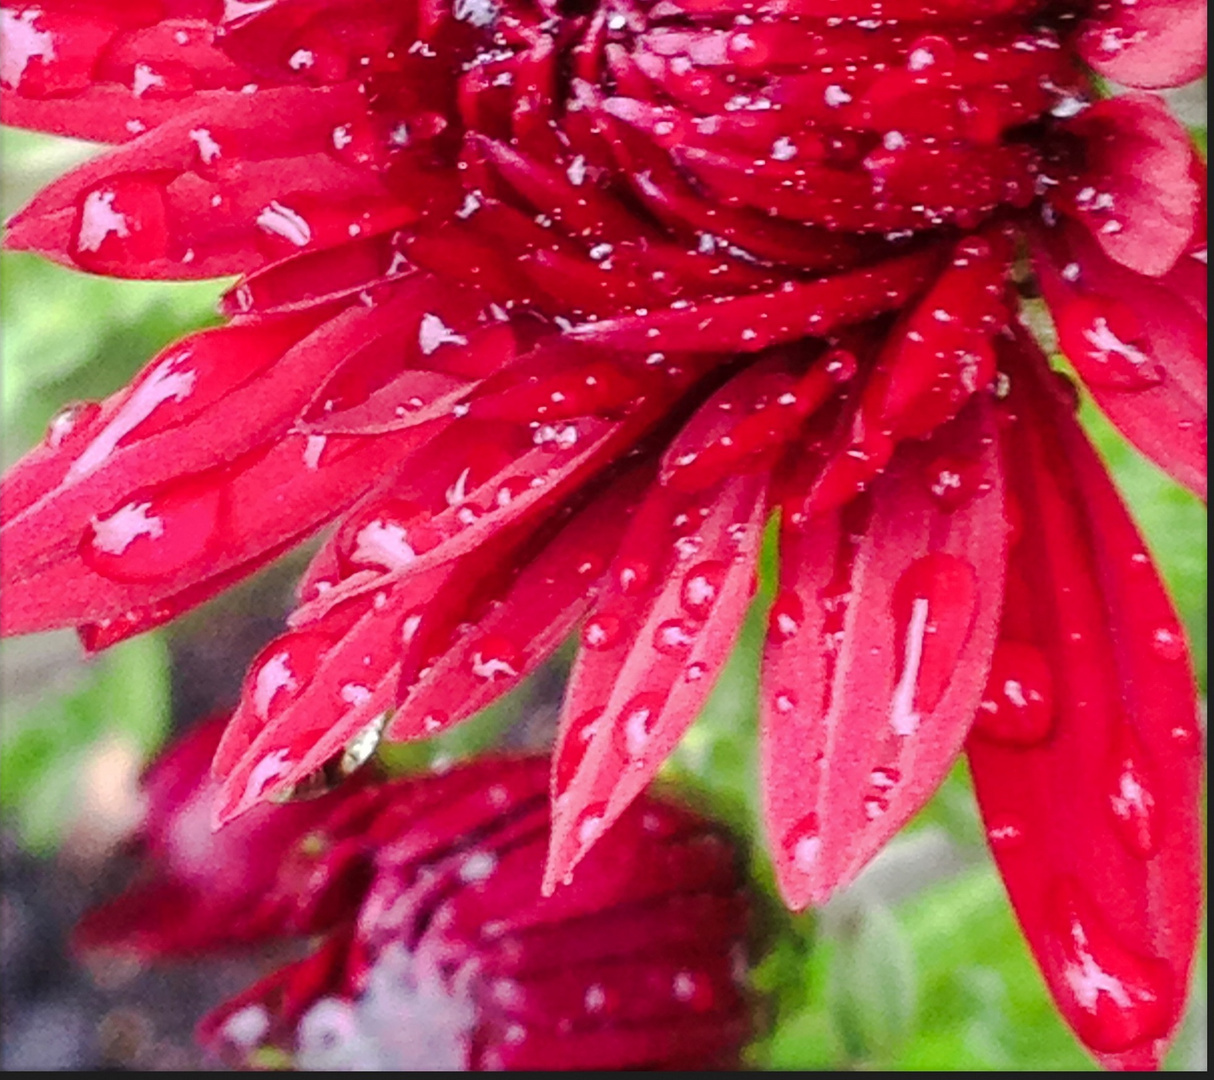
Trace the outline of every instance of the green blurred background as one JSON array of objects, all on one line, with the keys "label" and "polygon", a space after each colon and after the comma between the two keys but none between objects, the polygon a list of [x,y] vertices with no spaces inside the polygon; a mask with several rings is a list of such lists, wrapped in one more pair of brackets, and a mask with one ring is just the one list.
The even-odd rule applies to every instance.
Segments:
[{"label": "green blurred background", "polygon": [[[933,801],[850,890],[816,916],[790,917],[776,902],[756,825],[755,706],[763,597],[714,697],[664,773],[664,780],[727,819],[750,846],[754,876],[768,901],[763,913],[765,951],[755,981],[770,996],[750,1062],[759,1068],[1080,1069],[1093,1067],[1054,1014],[986,853],[965,773],[960,765]],[[137,813],[137,771],[174,728],[212,707],[233,703],[244,664],[276,629],[298,558],[165,630],[130,642],[86,663],[70,633],[6,642],[1,653],[5,689],[0,737],[0,806],[5,834],[49,868],[66,862],[84,868],[75,881],[97,876]],[[48,419],[67,401],[106,396],[175,336],[212,322],[218,284],[169,285],[106,281],[66,271],[23,254],[0,255],[3,453],[6,463],[41,437]],[[1206,683],[1206,523],[1204,507],[1128,448],[1089,403],[1082,413],[1158,558],[1189,631],[1204,698]],[[461,755],[552,719],[565,657],[498,706],[440,742],[389,751],[400,768],[422,766],[436,754]],[[3,211],[7,216],[43,184],[93,151],[88,145],[4,130],[1,134]],[[1168,1064],[1175,1069],[1205,1068],[1205,951],[1203,947],[1189,1019]]]}]

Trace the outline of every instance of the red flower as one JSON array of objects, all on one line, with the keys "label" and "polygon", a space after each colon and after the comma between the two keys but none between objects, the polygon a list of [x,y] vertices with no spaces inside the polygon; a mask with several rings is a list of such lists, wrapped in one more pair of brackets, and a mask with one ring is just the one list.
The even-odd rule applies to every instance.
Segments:
[{"label": "red flower", "polygon": [[205,952],[306,933],[324,935],[317,949],[216,1009],[198,1029],[203,1044],[237,1065],[267,1063],[267,1050],[282,1051],[304,1068],[587,1069],[658,1067],[695,1069],[734,1066],[749,1029],[736,969],[744,961],[747,909],[731,846],[719,831],[683,809],[647,797],[638,801],[592,854],[569,887],[546,899],[540,889],[548,833],[547,760],[491,758],[438,775],[341,790],[303,807],[261,807],[217,833],[196,828],[197,806],[210,804],[218,786],[206,776],[219,725],[189,735],[150,776],[148,882],[87,915],[77,932],[77,946],[158,956]]},{"label": "red flower", "polygon": [[216,759],[226,819],[309,775],[394,709],[387,737],[417,738],[459,721],[516,684],[586,617],[556,754],[551,888],[642,791],[705,700],[744,618],[765,525],[780,509],[780,582],[765,657],[762,734],[767,825],[782,891],[793,907],[821,901],[847,881],[929,797],[966,741],[1010,894],[1062,1012],[1106,1063],[1154,1063],[1181,1013],[1197,924],[1199,739],[1186,643],[1159,580],[1044,359],[1018,327],[1011,272],[1024,239],[1066,353],[1108,415],[1143,451],[1192,489],[1205,493],[1205,170],[1185,132],[1149,93],[1096,102],[1091,70],[1139,89],[1178,85],[1205,70],[1205,6],[1197,0],[881,0],[626,0],[558,5],[548,0],[51,3],[5,8],[4,117],[16,123],[124,144],[47,188],[11,225],[7,242],[95,272],[134,277],[246,276],[223,300],[231,325],[177,343],[113,399],[71,407],[4,482],[5,628],[12,633],[75,624],[93,649],[175,617],[336,519],[303,584],[290,631],[260,657]]}]

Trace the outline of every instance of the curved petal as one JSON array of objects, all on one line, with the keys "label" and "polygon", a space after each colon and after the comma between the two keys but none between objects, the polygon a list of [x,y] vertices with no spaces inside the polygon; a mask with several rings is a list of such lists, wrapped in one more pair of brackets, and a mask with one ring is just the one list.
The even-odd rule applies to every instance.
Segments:
[{"label": "curved petal", "polygon": [[1025,530],[1012,549],[1008,596],[992,682],[968,749],[975,786],[993,852],[1026,936],[1063,1017],[1104,1064],[1123,1068],[1155,1068],[1182,1015],[1199,918],[1202,868],[1198,804],[1203,761],[1193,678],[1179,621],[1140,538],[1096,454],[1072,416],[1073,396],[1060,392],[1036,348],[1023,342],[1021,355],[1006,357],[1012,386],[1004,444],[1012,490],[1025,512]]},{"label": "curved petal", "polygon": [[1058,331],[1060,349],[1073,364],[1102,410],[1138,449],[1184,485],[1205,499],[1207,487],[1207,322],[1189,298],[1203,292],[1206,277],[1205,248],[1183,255],[1183,263],[1162,279],[1145,278],[1110,260],[1083,228],[1065,224],[1053,230],[1034,232],[1035,267]]},{"label": "curved petal", "polygon": [[1207,66],[1207,5],[1205,0],[1107,0],[1095,6],[1094,15],[1084,27],[1079,39],[1079,49],[1089,64],[1102,75],[1122,85],[1145,89],[1181,86],[1202,77]]}]

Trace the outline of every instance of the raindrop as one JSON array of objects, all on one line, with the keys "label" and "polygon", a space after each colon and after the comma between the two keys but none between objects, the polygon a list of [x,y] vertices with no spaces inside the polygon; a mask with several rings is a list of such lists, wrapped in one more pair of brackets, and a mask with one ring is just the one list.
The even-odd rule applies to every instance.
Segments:
[{"label": "raindrop", "polygon": [[1045,654],[1038,647],[1025,642],[1002,640],[996,645],[986,689],[976,715],[975,732],[995,742],[1025,746],[1035,745],[1048,738],[1053,726],[1054,701],[1052,672]]},{"label": "raindrop", "polygon": [[1145,859],[1152,857],[1158,849],[1159,834],[1157,804],[1152,792],[1153,784],[1149,779],[1143,753],[1128,728],[1123,728],[1119,741],[1120,745],[1110,775],[1111,783],[1109,798],[1119,837],[1128,850],[1137,857]]},{"label": "raindrop", "polygon": [[1082,1040],[1097,1052],[1116,1053],[1165,1035],[1170,1025],[1174,975],[1164,960],[1139,954],[1126,947],[1102,919],[1094,903],[1075,880],[1064,878],[1055,881],[1050,902],[1050,929],[1045,954],[1054,990],[1071,1007],[1063,1010],[1073,1021]]},{"label": "raindrop", "polygon": [[993,850],[998,852],[1014,848],[1020,845],[1024,839],[1024,833],[1022,825],[1017,821],[1009,817],[1001,816],[991,819],[987,825],[986,832],[988,842]]},{"label": "raindrop", "polygon": [[708,617],[717,598],[728,569],[723,562],[712,561],[699,564],[693,567],[684,575],[680,597],[684,610],[694,618],[702,620]]},{"label": "raindrop", "polygon": [[604,710],[599,708],[587,711],[573,721],[559,743],[554,764],[554,784],[556,792],[560,794],[567,790],[583,761],[590,743],[596,733]]},{"label": "raindrop", "polygon": [[660,715],[662,701],[658,696],[650,694],[642,694],[632,700],[623,710],[622,730],[626,751],[630,757],[639,758],[646,750],[654,727]]},{"label": "raindrop", "polygon": [[1151,643],[1156,654],[1166,661],[1177,661],[1183,659],[1186,654],[1186,646],[1182,632],[1177,628],[1160,627],[1154,630]]},{"label": "raindrop", "polygon": [[865,816],[869,821],[874,821],[883,815],[888,809],[888,801],[882,796],[871,795],[864,798],[863,805]]},{"label": "raindrop", "polygon": [[579,816],[574,830],[579,844],[584,848],[589,847],[599,838],[603,831],[606,808],[605,803],[596,803],[583,811]]},{"label": "raindrop", "polygon": [[799,631],[804,618],[804,609],[801,601],[797,594],[791,590],[782,590],[773,603],[770,613],[768,639],[775,642],[785,642],[794,637]]},{"label": "raindrop", "polygon": [[924,473],[930,494],[945,512],[955,511],[967,503],[980,489],[982,471],[979,462],[944,454],[930,462]]},{"label": "raindrop", "polygon": [[154,582],[170,579],[185,569],[200,564],[218,529],[223,490],[216,482],[185,481],[146,496],[135,496],[104,516],[93,518],[83,540],[81,558],[96,572],[113,580],[129,582]]},{"label": "raindrop", "polygon": [[976,576],[970,564],[952,555],[937,552],[914,561],[901,576],[894,589],[893,608],[896,629],[895,644],[899,654],[897,676],[890,703],[889,721],[896,735],[907,736],[917,730],[922,714],[933,711],[947,688],[969,635],[977,603]]},{"label": "raindrop", "polygon": [[810,873],[816,867],[821,851],[821,841],[819,833],[819,820],[816,814],[811,813],[800,820],[786,833],[783,843],[784,853],[794,868],[804,873]]},{"label": "raindrop", "polygon": [[69,403],[57,411],[48,423],[43,443],[50,449],[58,449],[74,436],[86,430],[101,412],[100,404],[92,401]]},{"label": "raindrop", "polygon": [[885,766],[875,768],[870,775],[870,780],[873,786],[882,790],[887,790],[895,786],[901,778],[901,774],[897,768]]},{"label": "raindrop", "polygon": [[472,673],[478,677],[490,681],[500,678],[516,678],[522,667],[522,659],[518,650],[510,640],[500,635],[491,634],[482,638],[472,653],[471,664]]},{"label": "raindrop", "polygon": [[678,619],[671,619],[663,622],[655,629],[653,640],[654,647],[660,652],[668,654],[680,654],[686,652],[695,643],[695,631],[685,622]]},{"label": "raindrop", "polygon": [[243,702],[252,708],[254,715],[266,721],[278,716],[301,695],[313,677],[323,655],[331,644],[329,638],[314,632],[302,631],[281,636],[267,646],[254,662],[246,678],[243,694]]},{"label": "raindrop", "polygon": [[583,646],[589,649],[604,650],[612,648],[620,639],[622,627],[621,620],[613,615],[600,613],[593,616],[587,621],[583,628],[581,639]]}]

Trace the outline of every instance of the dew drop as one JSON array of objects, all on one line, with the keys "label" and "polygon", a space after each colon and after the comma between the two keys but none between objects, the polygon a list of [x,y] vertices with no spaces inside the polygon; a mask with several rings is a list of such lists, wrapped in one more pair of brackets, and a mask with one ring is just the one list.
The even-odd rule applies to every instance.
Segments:
[{"label": "dew drop", "polygon": [[995,649],[988,683],[976,715],[974,732],[993,741],[1014,745],[1027,746],[1036,745],[1049,737],[1054,721],[1053,675],[1045,654],[1035,646],[1024,642],[1000,640]]},{"label": "dew drop", "polygon": [[626,596],[634,596],[642,594],[650,583],[652,576],[652,571],[648,563],[635,560],[630,560],[621,563],[617,569],[617,579],[621,593]]},{"label": "dew drop", "polygon": [[603,831],[606,808],[605,803],[596,803],[583,811],[579,816],[574,830],[579,844],[584,848],[589,847],[599,838]]},{"label": "dew drop", "polygon": [[581,640],[584,647],[595,650],[606,650],[611,648],[620,640],[622,628],[621,620],[616,616],[604,613],[593,615],[583,627]]},{"label": "dew drop", "polygon": [[809,873],[816,867],[821,851],[821,841],[819,833],[819,820],[816,814],[811,813],[796,823],[786,834],[782,845],[786,856],[794,868],[804,873]]},{"label": "dew drop", "polygon": [[1152,790],[1154,785],[1149,778],[1144,754],[1135,737],[1128,728],[1122,728],[1110,775],[1109,803],[1115,820],[1117,833],[1124,846],[1135,856],[1145,859],[1152,857],[1158,849],[1159,834],[1157,805]]},{"label": "dew drop", "polygon": [[987,825],[986,832],[988,842],[993,850],[998,851],[1010,850],[1021,844],[1025,838],[1022,825],[1016,820],[1006,816],[1001,816],[992,819]]},{"label": "dew drop", "polygon": [[1151,643],[1156,654],[1166,661],[1177,661],[1183,659],[1186,654],[1186,647],[1183,635],[1177,628],[1159,627],[1153,631]]},{"label": "dew drop", "polygon": [[587,711],[573,721],[560,741],[556,755],[554,769],[554,786],[558,794],[565,792],[574,778],[584,759],[590,743],[596,733],[604,710],[599,708]]},{"label": "dew drop", "polygon": [[768,639],[775,642],[785,642],[794,637],[799,631],[804,618],[804,608],[798,595],[791,590],[782,590],[773,603],[770,613]]},{"label": "dew drop", "polygon": [[93,518],[83,541],[80,557],[97,573],[116,581],[135,582],[163,581],[200,562],[210,545],[218,529],[223,490],[216,482],[184,481],[146,496],[136,496],[103,516]]},{"label": "dew drop", "polygon": [[870,781],[873,786],[881,790],[887,790],[893,788],[901,778],[901,772],[893,767],[886,766],[874,768],[870,775]]},{"label": "dew drop", "polygon": [[954,556],[937,552],[914,561],[896,583],[892,602],[896,629],[895,643],[898,651],[898,673],[890,704],[889,721],[896,735],[907,736],[917,730],[923,713],[933,711],[947,688],[968,638],[977,604],[976,574],[970,564]]},{"label": "dew drop", "polygon": [[623,710],[621,724],[625,750],[631,758],[640,758],[649,745],[653,729],[661,713],[662,699],[656,694],[641,694],[628,703]]},{"label": "dew drop", "polygon": [[719,561],[712,561],[698,564],[687,571],[683,579],[680,597],[683,608],[693,618],[702,620],[708,617],[718,596],[727,571],[725,564]]},{"label": "dew drop", "polygon": [[933,499],[947,512],[955,511],[971,500],[980,488],[982,473],[980,463],[951,455],[943,455],[930,462],[925,471],[924,476]]},{"label": "dew drop", "polygon": [[1170,1025],[1174,975],[1164,960],[1139,954],[1123,945],[1114,931],[1107,926],[1090,897],[1074,879],[1062,878],[1054,883],[1050,903],[1050,930],[1045,956],[1054,989],[1083,1042],[1098,1052],[1117,1053],[1165,1035]]},{"label": "dew drop", "polygon": [[51,449],[58,449],[74,436],[86,430],[101,411],[100,403],[90,401],[71,403],[58,410],[48,423],[44,438],[44,444]]},{"label": "dew drop", "polygon": [[676,1001],[687,1004],[694,1012],[704,1012],[713,1008],[715,1001],[711,980],[700,974],[684,970],[675,974],[672,984],[672,991]]},{"label": "dew drop", "polygon": [[695,632],[685,621],[677,619],[670,619],[659,624],[654,631],[653,644],[658,651],[670,655],[678,655],[686,652],[695,643]]},{"label": "dew drop", "polygon": [[873,821],[881,817],[888,809],[888,802],[884,797],[873,795],[863,798],[863,807],[865,816],[869,821]]},{"label": "dew drop", "polygon": [[489,682],[501,678],[508,679],[517,677],[522,669],[522,657],[513,642],[501,635],[488,634],[472,650],[471,663],[472,674]]}]

